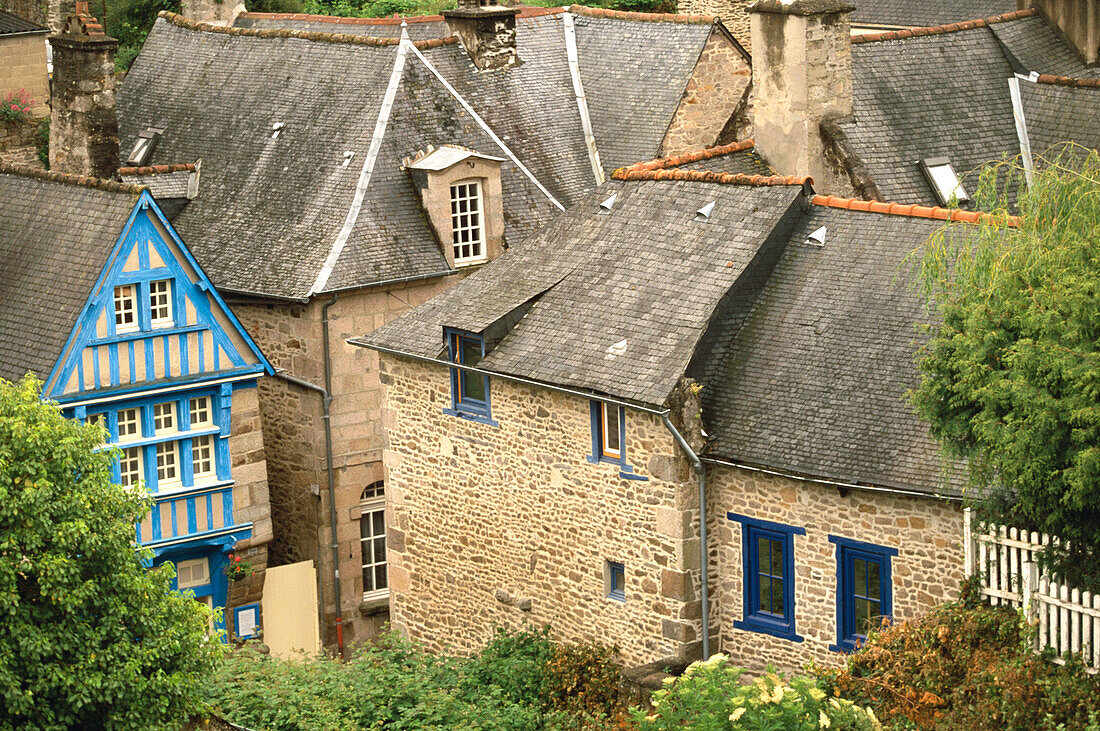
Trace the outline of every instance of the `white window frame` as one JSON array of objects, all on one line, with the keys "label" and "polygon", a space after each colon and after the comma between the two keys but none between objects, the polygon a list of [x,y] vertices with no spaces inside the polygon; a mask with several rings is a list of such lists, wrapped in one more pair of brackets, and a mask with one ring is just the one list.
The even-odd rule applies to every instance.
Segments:
[{"label": "white window frame", "polygon": [[[157,477],[157,492],[163,492],[165,488],[178,488],[182,486],[181,466],[179,456],[179,445],[177,441],[166,441],[155,444]],[[162,477],[162,471],[166,471],[170,466],[175,472],[174,476],[168,477]],[[170,454],[172,463],[169,466],[167,458]],[[165,458],[162,465],[162,454]]]},{"label": "white window frame", "polygon": [[[128,283],[115,286],[113,296],[115,324],[115,333],[120,334],[139,331],[140,327],[137,309],[137,304],[139,285],[135,283]],[[124,321],[128,315],[130,322]]]},{"label": "white window frame", "polygon": [[[388,574],[388,555],[384,555],[382,561],[368,561],[367,549],[374,540],[382,538],[384,553],[388,531],[385,516],[385,500],[384,483],[377,481],[366,489],[375,488],[372,495],[366,495],[366,490],[360,504],[360,534],[361,568],[364,573],[369,569],[373,578],[378,566],[383,566],[387,568],[387,586],[379,589],[369,589],[365,575],[363,579],[363,600],[370,600],[384,598],[389,596]],[[382,512],[382,535],[375,535],[373,528],[373,515]],[[363,537],[363,525],[370,526],[370,536]]]},{"label": "white window frame", "polygon": [[[117,439],[119,443],[124,443],[141,439],[142,438],[141,417],[141,409],[137,407],[118,409],[117,416]],[[134,428],[133,432],[123,433],[123,424],[130,425],[132,424]],[[123,417],[125,416],[133,416],[133,419]]]},{"label": "white window frame", "polygon": [[[216,436],[209,434],[192,437],[192,466],[193,480],[195,484],[215,478],[217,469],[216,462]],[[208,461],[209,469],[200,470],[200,461]],[[204,457],[199,456],[202,450],[208,451],[208,455]]]},{"label": "white window frame", "polygon": [[[212,398],[208,396],[191,397],[188,402],[191,427],[202,426],[207,426],[212,424]],[[196,418],[198,414],[204,418]]]},{"label": "white window frame", "polygon": [[[206,586],[212,584],[212,578],[210,574],[210,563],[208,558],[198,558],[179,561],[175,564],[177,576],[177,589],[181,591],[187,589],[191,589]],[[202,566],[204,579],[200,580],[194,580],[194,567]],[[186,582],[181,579],[185,569],[188,577]]]},{"label": "white window frame", "polygon": [[[167,401],[153,404],[154,435],[160,435],[174,433],[178,430],[178,415],[175,401]],[[166,421],[170,423],[165,424]]]},{"label": "white window frame", "polygon": [[[487,257],[485,239],[485,211],[482,179],[473,178],[457,181],[451,184],[449,201],[451,210],[452,238],[452,251],[455,265],[467,265],[485,261]],[[466,241],[458,241],[464,232],[471,232],[471,238]],[[469,215],[477,215],[477,225],[469,225]],[[470,254],[466,256],[461,255],[462,247],[469,247]],[[460,186],[467,186],[465,195],[460,195]],[[462,202],[468,203],[465,211],[459,211]],[[474,187],[474,194],[469,196],[469,186]],[[467,217],[466,223],[461,220],[463,216]]]},{"label": "white window frame", "polygon": [[[119,459],[120,475],[120,484],[123,488],[132,490],[139,489],[144,479],[144,449],[141,447],[130,447],[122,450],[122,454]],[[127,462],[136,459],[136,471],[132,471],[124,468]],[[128,475],[133,475],[130,479],[126,479]]]},{"label": "white window frame", "polygon": [[[149,310],[151,327],[164,327],[174,325],[174,320],[172,302],[172,279],[149,281]],[[158,291],[161,285],[163,285],[163,291]],[[158,311],[168,313],[158,315]]]}]

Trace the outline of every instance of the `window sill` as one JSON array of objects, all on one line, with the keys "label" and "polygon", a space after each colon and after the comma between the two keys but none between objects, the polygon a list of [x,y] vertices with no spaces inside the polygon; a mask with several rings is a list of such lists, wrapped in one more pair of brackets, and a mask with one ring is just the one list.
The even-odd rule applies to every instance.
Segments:
[{"label": "window sill", "polygon": [[454,267],[457,269],[482,265],[488,262],[488,257],[481,257],[481,258],[458,261],[454,262]]},{"label": "window sill", "polygon": [[640,481],[649,481],[648,477],[634,473],[631,465],[623,463],[623,460],[615,460],[605,457],[596,457],[592,455],[587,455],[586,459],[589,463],[597,465],[609,465],[618,469],[618,477],[625,480]]},{"label": "window sill", "polygon": [[366,617],[376,615],[388,611],[390,607],[390,598],[389,589],[378,592],[364,593],[362,601],[359,607],[359,611],[361,615]]},{"label": "window sill", "polygon": [[606,595],[606,599],[619,603],[626,603],[625,593],[613,592]]},{"label": "window sill", "polygon": [[444,408],[442,411],[445,415],[453,416],[467,420],[499,428],[499,423],[487,415],[473,413],[459,409]]},{"label": "window sill", "polygon": [[792,631],[788,625],[770,622],[763,620],[750,617],[743,621],[734,621],[733,626],[737,629],[752,632],[765,634],[794,642],[802,642],[804,638]]}]

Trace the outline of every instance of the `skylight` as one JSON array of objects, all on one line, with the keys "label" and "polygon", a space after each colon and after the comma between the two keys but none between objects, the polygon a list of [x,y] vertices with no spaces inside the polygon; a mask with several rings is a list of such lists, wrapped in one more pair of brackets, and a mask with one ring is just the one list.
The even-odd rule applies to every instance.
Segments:
[{"label": "skylight", "polygon": [[155,128],[147,127],[139,134],[131,151],[127,159],[127,164],[133,166],[145,166],[150,159],[156,144],[164,130]]},{"label": "skylight", "polygon": [[953,200],[959,204],[968,202],[969,198],[947,157],[923,159],[919,162],[919,166],[934,190],[941,205],[949,205]]}]

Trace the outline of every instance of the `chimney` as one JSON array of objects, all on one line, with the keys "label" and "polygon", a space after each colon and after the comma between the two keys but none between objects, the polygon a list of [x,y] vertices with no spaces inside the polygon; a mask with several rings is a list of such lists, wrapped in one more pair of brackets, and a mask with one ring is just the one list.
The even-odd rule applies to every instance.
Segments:
[{"label": "chimney", "polygon": [[476,67],[481,70],[511,67],[519,63],[516,51],[516,17],[518,9],[497,5],[494,0],[459,0],[456,9],[442,11],[450,32],[458,37]]},{"label": "chimney", "polygon": [[1036,8],[1078,52],[1086,64],[1092,65],[1100,62],[1100,4],[1095,0],[1017,0],[1018,9]]},{"label": "chimney", "polygon": [[51,84],[50,168],[55,171],[107,179],[113,178],[118,168],[119,156],[118,124],[115,106],[116,79],[114,75],[114,54],[118,46],[118,41],[105,35],[102,27],[95,18],[90,16],[86,0],[76,2],[75,13],[67,18],[59,34],[48,36],[53,49],[54,74]]},{"label": "chimney", "polygon": [[239,0],[181,0],[181,15],[187,19],[219,26],[232,26],[239,14],[247,10],[244,3]]},{"label": "chimney", "polygon": [[847,0],[759,0],[749,9],[753,52],[754,141],[757,149],[781,175],[811,175],[820,188],[827,180],[820,124],[826,119],[849,116],[852,112],[851,48],[849,15],[854,8]]}]

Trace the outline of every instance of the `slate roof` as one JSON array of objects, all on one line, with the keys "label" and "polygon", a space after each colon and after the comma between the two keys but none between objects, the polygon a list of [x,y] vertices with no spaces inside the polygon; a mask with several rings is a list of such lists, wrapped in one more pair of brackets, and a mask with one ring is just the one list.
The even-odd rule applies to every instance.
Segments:
[{"label": "slate roof", "polygon": [[989,25],[990,30],[1003,45],[1009,60],[1015,64],[1017,72],[1025,74],[1032,72],[1047,74],[1086,77],[1100,76],[1100,68],[1086,66],[1073,48],[1061,39],[1057,31],[1049,22],[1039,15]]},{"label": "slate roof", "polygon": [[[1041,76],[1039,83],[1020,78],[1019,84],[1022,108],[1033,158],[1036,165],[1041,167],[1043,158],[1050,161],[1067,148],[1065,141],[1071,139],[1078,145],[1100,151],[1100,125],[1097,121],[1097,115],[1100,110],[1100,80],[1092,79],[1092,85],[1079,84],[1070,79],[1050,79]],[[1078,154],[1081,150],[1069,147],[1071,154]]]},{"label": "slate roof", "polygon": [[38,25],[13,14],[0,10],[0,36],[27,33],[48,33],[49,29]]},{"label": "slate roof", "polygon": [[[137,199],[139,187],[84,179],[81,185],[74,176],[22,171],[0,164],[0,259],[3,263],[3,274],[0,278],[0,378],[16,381],[30,370],[44,380],[55,363]],[[58,276],[64,274],[63,286],[58,286]]]},{"label": "slate roof", "polygon": [[[427,356],[439,356],[443,347],[443,327],[480,331],[527,302],[531,308],[480,363],[490,370],[601,392],[641,403],[662,405],[683,374],[721,298],[750,265],[770,233],[802,198],[802,185],[730,185],[670,179],[633,182],[611,179],[525,243],[401,318],[353,342],[368,346],[379,345]],[[693,222],[697,210],[713,200],[717,204],[708,222]],[[609,216],[597,214],[598,204],[614,193],[618,196]]]},{"label": "slate roof", "polygon": [[942,25],[1005,13],[1016,9],[1016,0],[855,0],[856,9],[851,16],[852,25],[899,27],[922,27]]}]

